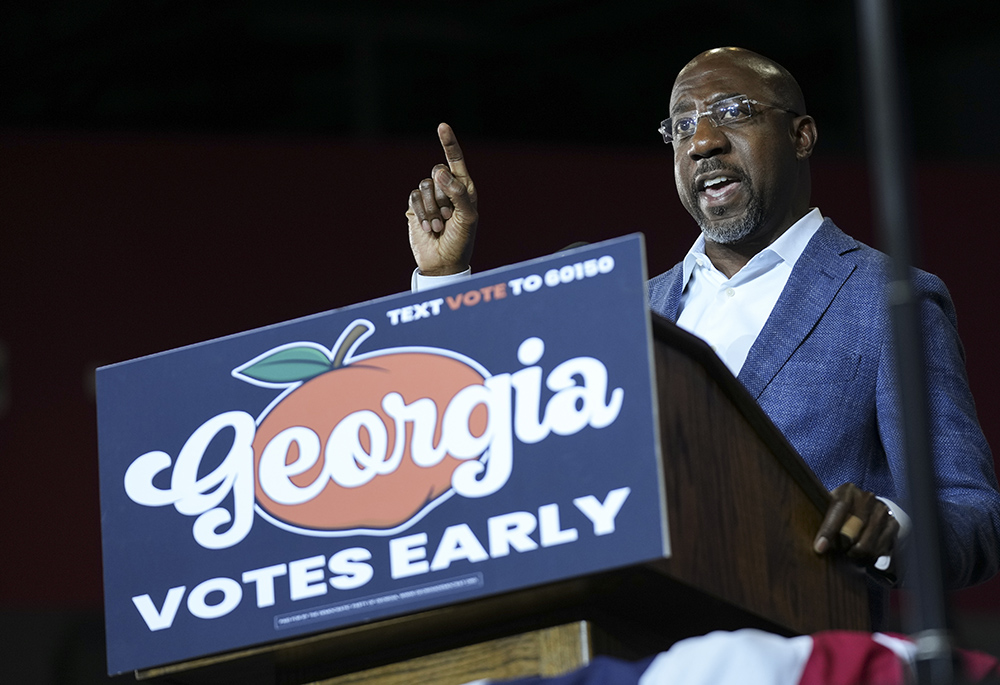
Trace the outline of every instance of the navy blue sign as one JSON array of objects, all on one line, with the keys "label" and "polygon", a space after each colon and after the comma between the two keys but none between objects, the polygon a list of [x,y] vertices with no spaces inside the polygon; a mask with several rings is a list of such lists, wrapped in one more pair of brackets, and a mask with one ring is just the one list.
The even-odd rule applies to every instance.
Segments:
[{"label": "navy blue sign", "polygon": [[108,663],[110,674],[142,669],[417,611],[669,556],[659,457],[641,236],[630,236],[485,273],[441,289],[398,295],[98,369],[97,377]]}]

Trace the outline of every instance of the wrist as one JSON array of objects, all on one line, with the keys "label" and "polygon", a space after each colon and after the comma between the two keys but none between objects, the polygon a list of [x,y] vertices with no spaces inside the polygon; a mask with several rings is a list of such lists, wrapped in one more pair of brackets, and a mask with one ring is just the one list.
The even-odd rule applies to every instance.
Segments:
[{"label": "wrist", "polygon": [[449,276],[464,273],[470,269],[469,264],[456,264],[452,265],[446,265],[433,268],[426,268],[417,267],[417,271],[421,276],[436,277]]},{"label": "wrist", "polygon": [[417,292],[446,285],[466,279],[471,276],[471,268],[467,268],[462,271],[457,273],[438,276],[427,275],[418,268],[413,271],[411,278],[411,292]]}]

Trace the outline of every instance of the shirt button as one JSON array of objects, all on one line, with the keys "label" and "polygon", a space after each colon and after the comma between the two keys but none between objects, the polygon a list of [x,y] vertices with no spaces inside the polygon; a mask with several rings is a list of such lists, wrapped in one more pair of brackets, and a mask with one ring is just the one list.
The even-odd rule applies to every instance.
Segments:
[{"label": "shirt button", "polygon": [[726,295],[731,298],[735,296],[736,293],[734,289],[730,287],[726,289]]}]

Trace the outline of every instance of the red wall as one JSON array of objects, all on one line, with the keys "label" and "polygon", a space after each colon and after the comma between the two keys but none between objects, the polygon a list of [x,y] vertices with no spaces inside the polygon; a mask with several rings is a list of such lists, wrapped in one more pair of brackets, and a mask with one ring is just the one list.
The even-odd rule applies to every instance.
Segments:
[{"label": "red wall", "polygon": [[[405,236],[406,195],[441,157],[432,130],[422,143],[357,143],[323,139],[255,139],[0,133],[0,313],[0,341],[6,349],[9,383],[7,408],[0,408],[0,528],[6,560],[0,566],[0,606],[9,608],[100,607],[101,577],[95,406],[90,383],[93,367],[361,301],[407,289],[412,263]],[[469,166],[479,188],[482,219],[474,267],[481,270],[544,254],[578,240],[594,241],[636,231],[646,233],[650,273],[659,273],[681,257],[697,231],[675,197],[668,148],[587,149],[502,145],[464,139]],[[996,253],[1000,238],[979,197],[1000,180],[996,167],[936,163],[919,165],[917,174],[924,266],[944,277],[956,299],[974,392],[987,438],[1000,451],[1000,361],[995,353],[1000,333],[989,312],[987,258]],[[872,243],[867,179],[863,161],[820,156],[814,164],[815,204],[856,237]],[[961,608],[1000,614],[1000,580],[958,595]]]}]

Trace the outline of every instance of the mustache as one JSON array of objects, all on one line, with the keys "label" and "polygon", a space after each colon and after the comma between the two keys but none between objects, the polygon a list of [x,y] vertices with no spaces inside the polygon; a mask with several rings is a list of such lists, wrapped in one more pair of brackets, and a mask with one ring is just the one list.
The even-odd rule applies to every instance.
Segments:
[{"label": "mustache", "polygon": [[699,189],[694,178],[702,174],[718,171],[732,172],[745,182],[749,180],[742,168],[732,164],[728,164],[715,157],[709,157],[700,162],[697,166],[693,175],[690,187],[692,195],[696,195]]}]

